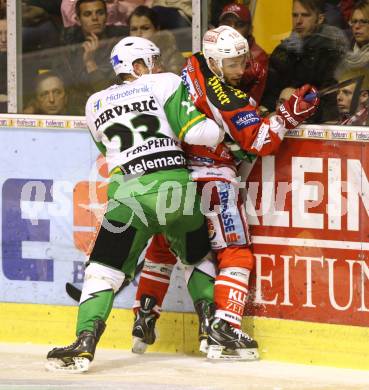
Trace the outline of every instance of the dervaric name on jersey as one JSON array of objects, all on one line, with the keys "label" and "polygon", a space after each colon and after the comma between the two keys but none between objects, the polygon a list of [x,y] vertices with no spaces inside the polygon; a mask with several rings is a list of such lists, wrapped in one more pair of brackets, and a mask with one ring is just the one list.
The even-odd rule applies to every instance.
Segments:
[{"label": "dervaric name on jersey", "polygon": [[158,111],[158,105],[153,96],[150,96],[150,98],[145,100],[129,102],[128,104],[119,105],[109,108],[102,112],[99,116],[95,121],[96,130],[110,119],[114,119],[130,112],[137,112],[139,113],[153,111]]},{"label": "dervaric name on jersey", "polygon": [[156,75],[145,75],[129,83],[114,86],[99,92],[91,96],[86,105],[86,120],[89,128],[96,142],[102,145],[110,171],[117,167],[123,167],[135,160],[130,166],[132,171],[142,174],[157,169],[166,169],[184,166],[182,151],[177,135],[170,126],[164,108],[167,101],[182,83],[178,76],[170,74],[158,74]]}]

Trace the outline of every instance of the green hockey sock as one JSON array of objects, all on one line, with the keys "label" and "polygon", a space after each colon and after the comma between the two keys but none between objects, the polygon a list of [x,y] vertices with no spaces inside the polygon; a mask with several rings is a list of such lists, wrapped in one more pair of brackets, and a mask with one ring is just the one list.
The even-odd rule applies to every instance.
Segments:
[{"label": "green hockey sock", "polygon": [[191,276],[187,285],[188,290],[191,297],[194,303],[200,300],[204,300],[210,303],[214,302],[214,283],[215,279],[207,274],[195,268]]},{"label": "green hockey sock", "polygon": [[76,332],[77,336],[83,331],[87,330],[92,331],[94,330],[94,321],[99,319],[105,322],[107,319],[111,311],[114,299],[114,294],[113,290],[106,290],[90,294],[91,298],[87,300],[80,304],[78,313],[77,326]]}]

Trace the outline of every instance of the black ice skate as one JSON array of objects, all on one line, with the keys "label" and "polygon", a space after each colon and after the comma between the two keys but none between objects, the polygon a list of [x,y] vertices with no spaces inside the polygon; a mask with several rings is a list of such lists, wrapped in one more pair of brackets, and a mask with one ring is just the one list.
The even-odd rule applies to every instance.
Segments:
[{"label": "black ice skate", "polygon": [[256,360],[259,358],[257,342],[248,335],[239,329],[235,328],[229,323],[223,319],[215,318],[210,327],[208,342],[209,345],[207,357],[209,359],[248,360]]},{"label": "black ice skate", "polygon": [[90,363],[94,358],[96,346],[101,336],[105,329],[105,323],[101,320],[96,320],[94,324],[94,331],[82,331],[78,336],[76,341],[71,345],[64,347],[55,348],[50,351],[47,356],[48,361],[45,368],[50,371],[56,371],[83,372],[88,371]]},{"label": "black ice skate", "polygon": [[198,315],[199,324],[199,328],[198,332],[200,345],[199,348],[200,352],[207,354],[208,350],[208,335],[211,323],[214,318],[215,310],[215,305],[204,300],[199,300],[194,304],[196,312]]},{"label": "black ice skate", "polygon": [[155,324],[157,319],[157,315],[152,311],[156,304],[156,300],[153,296],[143,295],[140,301],[141,306],[136,315],[132,332],[133,340],[132,353],[143,354],[146,350],[148,345],[152,345],[156,339],[156,335]]}]

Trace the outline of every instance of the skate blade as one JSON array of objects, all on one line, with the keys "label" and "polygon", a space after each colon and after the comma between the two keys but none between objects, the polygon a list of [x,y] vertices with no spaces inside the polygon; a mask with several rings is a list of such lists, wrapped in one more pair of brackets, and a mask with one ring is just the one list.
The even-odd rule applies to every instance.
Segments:
[{"label": "skate blade", "polygon": [[91,361],[86,358],[82,357],[77,357],[73,358],[73,363],[66,365],[62,360],[53,358],[47,360],[46,364],[45,365],[46,370],[52,372],[59,372],[78,373],[87,372],[89,368],[90,362]]},{"label": "skate blade", "polygon": [[144,343],[141,339],[137,337],[133,337],[133,341],[132,352],[136,354],[144,354],[148,346],[148,344]]},{"label": "skate blade", "polygon": [[212,345],[208,347],[207,359],[211,360],[242,361],[254,361],[259,359],[258,350],[255,348],[251,349],[239,349],[231,350],[227,349],[223,346],[217,345]]},{"label": "skate blade", "polygon": [[209,348],[208,344],[207,339],[202,339],[200,342],[199,351],[202,353],[207,354],[208,352],[208,348]]}]

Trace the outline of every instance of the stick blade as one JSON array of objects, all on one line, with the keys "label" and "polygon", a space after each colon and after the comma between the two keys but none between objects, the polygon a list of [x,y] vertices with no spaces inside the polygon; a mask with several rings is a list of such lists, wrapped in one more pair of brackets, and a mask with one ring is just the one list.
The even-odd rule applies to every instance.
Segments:
[{"label": "stick blade", "polygon": [[71,283],[67,282],[65,286],[66,291],[69,297],[78,302],[80,301],[82,291]]}]

